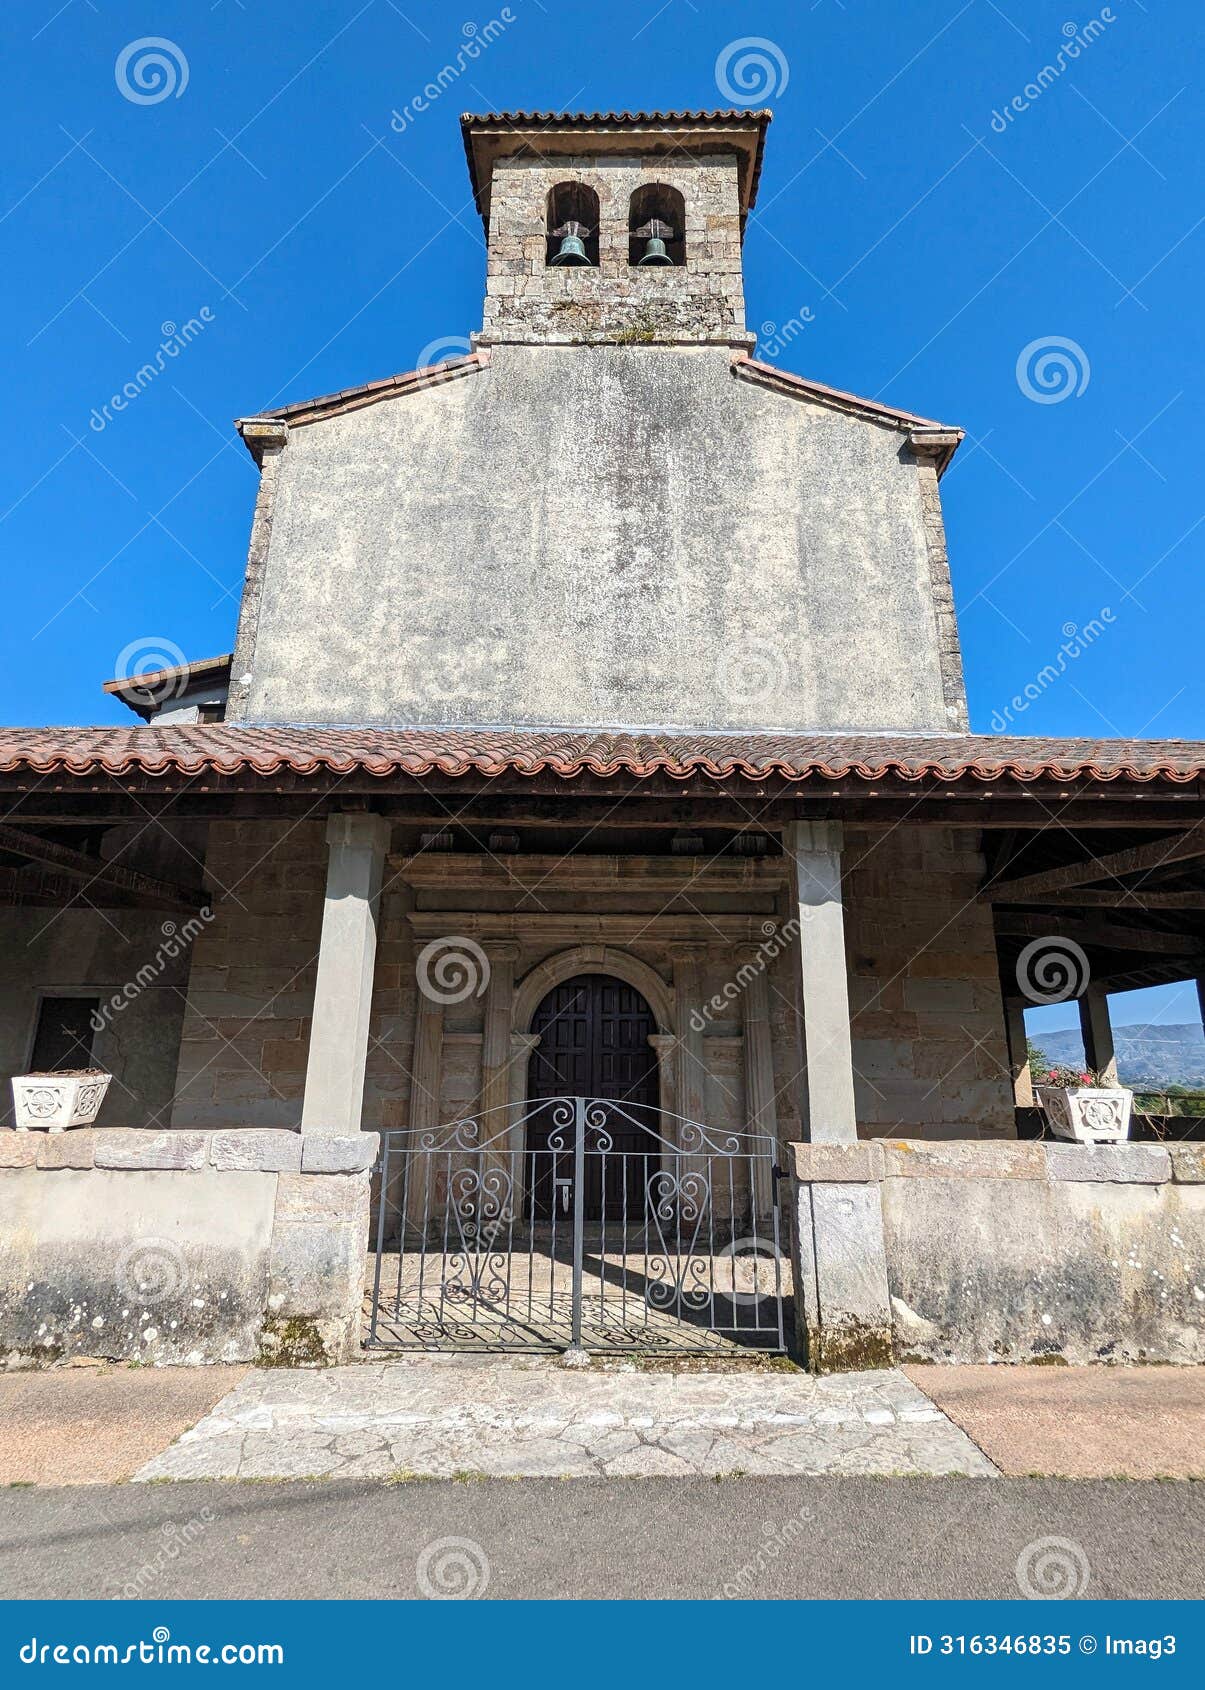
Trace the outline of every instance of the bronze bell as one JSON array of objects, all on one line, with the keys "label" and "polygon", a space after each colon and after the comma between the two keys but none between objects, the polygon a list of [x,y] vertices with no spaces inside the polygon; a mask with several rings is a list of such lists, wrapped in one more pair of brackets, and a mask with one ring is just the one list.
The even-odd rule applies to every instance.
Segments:
[{"label": "bronze bell", "polygon": [[637,238],[646,238],[646,244],[644,253],[637,262],[638,267],[657,267],[672,266],[673,260],[668,253],[665,240],[673,238],[673,230],[670,225],[659,219],[653,218],[633,232]]},{"label": "bronze bell", "polygon": [[590,262],[583,239],[589,232],[586,226],[578,222],[570,221],[551,231],[553,238],[560,237],[560,246],[550,261],[552,267],[590,267]]}]

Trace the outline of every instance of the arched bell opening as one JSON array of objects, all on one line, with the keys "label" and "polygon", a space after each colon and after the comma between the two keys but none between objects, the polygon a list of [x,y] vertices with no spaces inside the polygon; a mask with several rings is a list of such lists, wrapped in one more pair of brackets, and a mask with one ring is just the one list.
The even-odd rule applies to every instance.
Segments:
[{"label": "arched bell opening", "polygon": [[629,266],[644,268],[682,267],[685,263],[685,208],[683,196],[676,188],[663,184],[645,184],[632,194],[629,206]]},{"label": "arched bell opening", "polygon": [[549,191],[546,210],[546,266],[560,268],[599,268],[599,199],[594,190],[582,182],[565,182],[554,185]]}]

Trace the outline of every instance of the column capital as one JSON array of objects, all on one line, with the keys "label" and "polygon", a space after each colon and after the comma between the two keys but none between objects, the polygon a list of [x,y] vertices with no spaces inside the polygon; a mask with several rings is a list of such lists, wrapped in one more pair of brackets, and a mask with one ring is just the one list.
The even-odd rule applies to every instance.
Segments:
[{"label": "column capital", "polygon": [[510,1037],[512,1051],[518,1053],[535,1049],[542,1043],[542,1034],[512,1032]]},{"label": "column capital", "polygon": [[518,961],[522,953],[522,946],[515,940],[501,940],[497,941],[489,940],[482,947],[491,963],[514,963]]},{"label": "column capital", "polygon": [[368,812],[334,812],[327,817],[326,838],[329,846],[371,849],[387,852],[391,835],[391,823],[384,817]]},{"label": "column capital", "polygon": [[787,853],[796,857],[802,853],[839,854],[843,848],[843,824],[838,821],[794,821],[786,824],[783,829],[784,848]]}]

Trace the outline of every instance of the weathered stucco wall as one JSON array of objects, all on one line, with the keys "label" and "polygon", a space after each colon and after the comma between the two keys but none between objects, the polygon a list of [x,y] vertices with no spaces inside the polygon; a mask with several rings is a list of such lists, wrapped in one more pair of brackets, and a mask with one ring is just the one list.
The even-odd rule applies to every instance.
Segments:
[{"label": "weathered stucco wall", "polygon": [[895,1139],[849,1146],[794,1145],[792,1197],[801,1330],[807,1334],[811,1364],[825,1371],[880,1365],[887,1359],[967,1363],[1205,1362],[1205,1150],[1202,1146],[946,1143]]},{"label": "weathered stucco wall", "polygon": [[245,1361],[290,1364],[345,1360],[357,1347],[368,1221],[369,1165],[378,1149],[375,1135],[323,1139],[316,1148],[294,1133],[245,1131],[204,1133],[84,1129],[55,1134],[0,1131],[0,1362],[10,1366],[51,1364],[78,1355],[162,1365]]},{"label": "weathered stucco wall", "polygon": [[939,729],[949,726],[920,472],[899,431],[738,378],[722,346],[497,346],[486,369],[290,431],[281,459],[254,645],[245,714],[252,721],[674,725],[718,728]]}]

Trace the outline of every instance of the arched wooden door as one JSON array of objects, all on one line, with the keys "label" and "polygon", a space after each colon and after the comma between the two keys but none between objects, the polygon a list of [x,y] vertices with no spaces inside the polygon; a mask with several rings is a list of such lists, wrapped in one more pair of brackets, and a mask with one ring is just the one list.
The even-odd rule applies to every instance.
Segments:
[{"label": "arched wooden door", "polygon": [[[623,1211],[626,1185],[629,1210],[660,1165],[659,1140],[624,1116],[654,1125],[659,1098],[657,1056],[648,1039],[658,1030],[648,1003],[635,988],[611,976],[586,973],[554,987],[537,1007],[530,1029],[541,1041],[532,1053],[529,1071],[529,1100],[533,1110],[543,1098],[584,1097],[621,1102],[626,1115],[610,1113],[606,1124],[616,1151],[641,1154],[587,1157],[584,1208],[586,1220],[619,1219]],[[536,1110],[527,1126],[527,1158],[529,1215],[538,1221],[550,1217],[555,1178],[569,1171],[570,1158],[547,1154],[552,1112]]]}]

